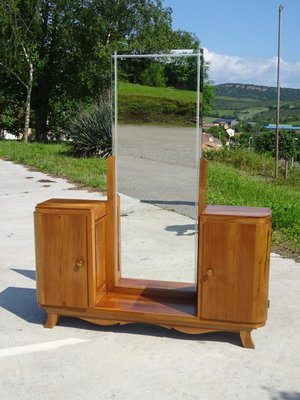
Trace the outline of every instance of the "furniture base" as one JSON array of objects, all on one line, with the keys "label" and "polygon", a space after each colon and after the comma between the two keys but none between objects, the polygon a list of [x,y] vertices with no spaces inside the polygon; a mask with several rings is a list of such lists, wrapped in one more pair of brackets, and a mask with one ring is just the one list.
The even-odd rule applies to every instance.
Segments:
[{"label": "furniture base", "polygon": [[[155,325],[169,330],[173,329],[181,333],[197,335],[216,332],[235,332],[239,333],[242,345],[244,348],[253,349],[256,347],[252,339],[251,334],[252,329],[246,330],[231,329],[221,328],[210,328],[203,326],[202,328],[200,322],[200,326],[190,326],[180,325],[166,321],[164,323],[159,323],[155,322],[151,323],[145,322],[149,324]],[[87,312],[87,316],[81,315],[76,315],[76,313],[69,315],[63,309],[62,314],[52,312],[48,312],[48,316],[44,326],[46,328],[54,328],[59,320],[60,316],[71,316],[92,323],[96,325],[105,326],[124,325],[132,323],[145,323],[142,319],[141,321],[135,320],[134,321],[117,319],[107,319],[95,316],[91,317]]]}]

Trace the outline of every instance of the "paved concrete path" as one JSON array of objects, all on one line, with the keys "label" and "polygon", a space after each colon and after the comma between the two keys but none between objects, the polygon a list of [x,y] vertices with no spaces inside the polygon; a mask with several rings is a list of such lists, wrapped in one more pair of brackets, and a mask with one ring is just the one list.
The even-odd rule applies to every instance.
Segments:
[{"label": "paved concrete path", "polygon": [[0,204],[1,208],[0,235],[0,400],[62,400],[69,399],[176,400],[255,400],[300,400],[300,342],[299,338],[300,324],[300,264],[272,253],[271,262],[270,293],[271,306],[267,326],[256,331],[253,335],[257,350],[242,349],[237,334],[220,333],[190,336],[150,326],[136,325],[117,327],[97,327],[82,321],[63,318],[57,327],[51,330],[43,329],[45,314],[36,304],[33,229],[32,214],[36,203],[51,197],[82,198],[99,199],[100,194],[77,190],[74,186],[61,179],[53,178],[38,172],[33,172],[21,166],[0,160]]},{"label": "paved concrete path", "polygon": [[163,208],[170,209],[193,218],[197,217],[195,202],[198,198],[197,176],[198,172],[197,159],[195,152],[197,142],[195,128],[171,128],[155,126],[134,126],[120,125],[118,131],[117,157],[118,163],[118,184],[120,192],[149,204],[156,204]]}]

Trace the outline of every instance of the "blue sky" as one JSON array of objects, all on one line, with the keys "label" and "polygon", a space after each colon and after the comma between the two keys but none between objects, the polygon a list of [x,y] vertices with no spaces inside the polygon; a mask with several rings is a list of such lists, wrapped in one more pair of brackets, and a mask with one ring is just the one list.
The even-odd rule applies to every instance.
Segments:
[{"label": "blue sky", "polygon": [[211,62],[210,77],[215,83],[232,82],[253,83],[272,86],[276,86],[277,50],[278,20],[278,8],[281,3],[285,6],[282,15],[281,70],[281,86],[300,88],[300,0],[223,0],[165,0],[163,4],[173,8],[173,28],[186,30],[194,33],[200,38],[202,46],[206,49],[206,58]]}]

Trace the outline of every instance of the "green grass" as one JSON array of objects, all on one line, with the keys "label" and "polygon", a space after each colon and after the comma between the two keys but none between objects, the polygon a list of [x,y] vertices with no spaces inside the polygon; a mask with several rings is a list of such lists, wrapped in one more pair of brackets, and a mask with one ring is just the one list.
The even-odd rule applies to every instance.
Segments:
[{"label": "green grass", "polygon": [[100,190],[106,189],[106,160],[95,158],[75,158],[68,155],[69,149],[67,145],[61,144],[50,144],[26,143],[11,141],[0,141],[0,158],[14,161],[21,164],[27,165],[40,171],[65,178],[75,183],[89,187],[94,187]]},{"label": "green grass", "polygon": [[118,108],[119,122],[125,124],[142,124],[149,125],[156,124],[170,126],[194,126],[196,115],[196,91],[180,90],[167,87],[152,87],[135,84],[120,82],[119,85]]},{"label": "green grass", "polygon": [[270,181],[264,179],[253,177],[230,166],[226,166],[217,162],[211,162],[209,166],[208,195],[208,202],[212,204],[219,204],[253,206],[269,207],[272,211],[273,219],[273,227],[275,235],[273,235],[273,244],[288,248],[300,256],[300,193],[299,189],[288,186],[277,185]]},{"label": "green grass", "polygon": [[126,95],[120,95],[118,107],[119,113],[119,122],[125,124],[150,124],[172,126],[195,126],[196,108],[194,103],[169,99],[167,98],[160,98],[148,96]]},{"label": "green grass", "polygon": [[[180,90],[168,87],[152,87],[135,84],[119,82],[119,114],[121,123],[140,124],[150,124],[157,123],[165,125],[171,125],[190,126],[194,117],[191,118],[191,108],[195,115],[196,92],[187,90]],[[261,124],[275,123],[276,107],[275,100],[264,99],[242,98],[238,98],[223,96],[216,96],[212,103],[212,109],[208,116],[213,118],[222,117],[233,117],[235,116],[241,120],[257,122]],[[281,101],[281,122],[296,125],[300,124],[299,116],[300,108],[300,101]]]},{"label": "green grass", "polygon": [[180,90],[168,87],[152,87],[135,84],[120,82],[119,85],[119,96],[134,96],[153,97],[157,97],[165,99],[181,101],[181,102],[196,103],[196,92],[187,90]]},{"label": "green grass", "polygon": [[251,108],[247,108],[238,113],[238,118],[242,120],[243,119],[252,119],[255,114],[261,113],[269,110],[268,109],[267,107],[249,107]]},{"label": "green grass", "polygon": [[216,152],[206,152],[205,157],[210,160],[209,166],[210,170],[209,177],[209,202],[213,204],[220,204],[254,206],[270,207],[273,215],[273,245],[282,252],[299,259],[300,257],[300,171],[296,169],[289,171],[289,179],[284,179],[284,164],[279,165],[280,179],[274,180],[274,159],[266,155],[249,152],[245,149],[238,150],[227,150]]},{"label": "green grass", "polygon": [[[235,151],[229,151],[227,159],[219,156],[218,161],[211,159],[209,165],[208,190],[208,204],[219,204],[254,206],[270,207],[273,215],[273,246],[278,250],[295,258],[300,257],[300,173],[291,174],[290,181],[281,180],[277,181],[267,176],[262,176],[263,172],[268,175],[273,165],[269,158],[263,162],[260,158],[239,154]],[[7,159],[33,167],[41,171],[68,179],[81,185],[96,188],[100,190],[106,190],[106,160],[93,158],[73,158],[66,154],[68,147],[63,144],[28,144],[20,142],[8,142],[0,141],[0,158]]]}]

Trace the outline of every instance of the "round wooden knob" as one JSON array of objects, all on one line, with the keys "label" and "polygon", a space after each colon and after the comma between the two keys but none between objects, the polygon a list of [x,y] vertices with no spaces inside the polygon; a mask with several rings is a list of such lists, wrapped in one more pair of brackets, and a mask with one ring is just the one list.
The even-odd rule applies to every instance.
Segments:
[{"label": "round wooden knob", "polygon": [[207,276],[209,277],[213,275],[213,269],[208,269],[207,272]]},{"label": "round wooden knob", "polygon": [[80,260],[77,260],[75,266],[75,270],[77,271],[83,266],[84,262],[82,259],[78,259]]}]

